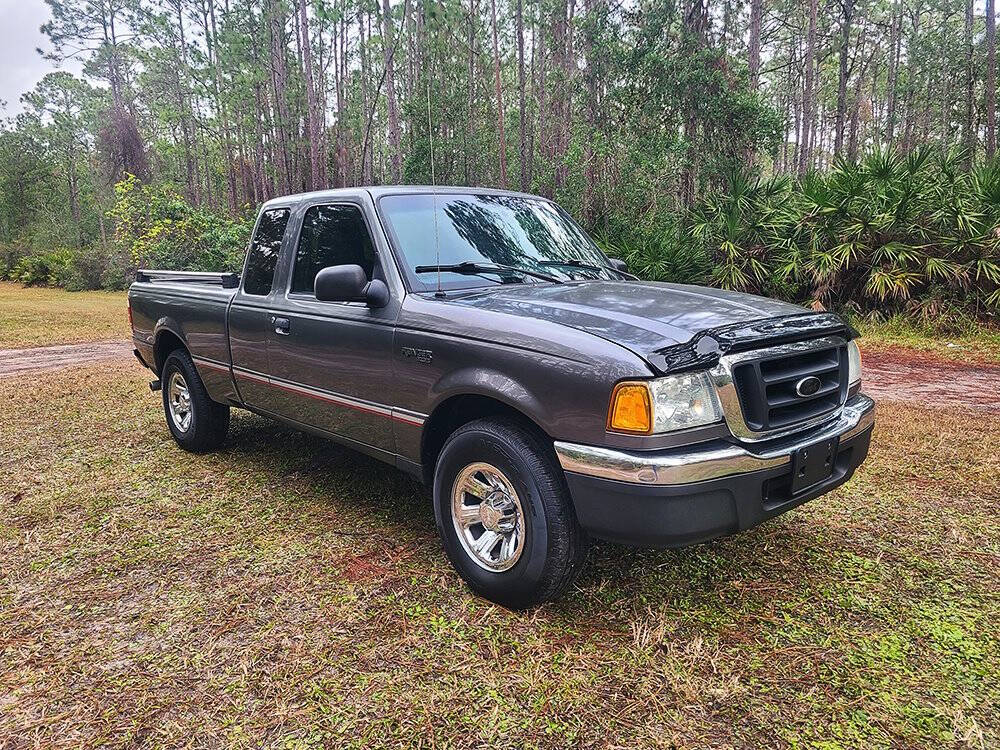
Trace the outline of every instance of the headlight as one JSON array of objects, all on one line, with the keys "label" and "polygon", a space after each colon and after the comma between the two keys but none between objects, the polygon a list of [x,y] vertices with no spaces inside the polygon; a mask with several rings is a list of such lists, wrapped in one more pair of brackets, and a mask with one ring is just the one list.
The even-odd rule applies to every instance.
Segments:
[{"label": "headlight", "polygon": [[862,376],[861,361],[861,353],[856,341],[852,340],[848,344],[849,376],[849,385],[853,386],[861,381]]},{"label": "headlight", "polygon": [[714,386],[706,372],[696,372],[664,377],[647,381],[626,381],[617,385],[611,399],[607,427],[612,431],[639,434],[657,434],[710,424],[720,421],[724,417]]}]

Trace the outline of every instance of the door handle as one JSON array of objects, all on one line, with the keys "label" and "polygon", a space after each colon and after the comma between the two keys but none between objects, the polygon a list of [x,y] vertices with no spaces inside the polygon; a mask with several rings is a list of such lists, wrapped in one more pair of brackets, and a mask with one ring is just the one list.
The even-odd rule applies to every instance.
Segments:
[{"label": "door handle", "polygon": [[290,335],[290,322],[288,318],[271,316],[271,323],[273,324],[275,333],[282,335]]}]

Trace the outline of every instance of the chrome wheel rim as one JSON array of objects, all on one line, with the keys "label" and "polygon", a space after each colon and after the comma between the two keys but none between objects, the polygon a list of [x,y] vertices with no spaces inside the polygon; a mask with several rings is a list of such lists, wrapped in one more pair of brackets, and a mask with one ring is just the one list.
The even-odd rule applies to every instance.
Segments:
[{"label": "chrome wheel rim", "polygon": [[191,425],[192,417],[192,411],[190,393],[185,379],[180,372],[173,372],[169,379],[167,393],[168,408],[173,425],[181,432],[187,432]]},{"label": "chrome wheel rim", "polygon": [[454,527],[464,550],[477,565],[492,572],[503,572],[516,564],[523,550],[525,531],[525,520],[521,501],[511,482],[502,471],[488,463],[478,462],[466,466],[458,475],[453,486],[451,507]]}]

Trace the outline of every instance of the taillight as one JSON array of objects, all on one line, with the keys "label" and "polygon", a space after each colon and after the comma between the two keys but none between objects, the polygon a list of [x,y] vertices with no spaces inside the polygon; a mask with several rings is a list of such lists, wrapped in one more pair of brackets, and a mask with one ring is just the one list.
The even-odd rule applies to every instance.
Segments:
[{"label": "taillight", "polygon": [[127,307],[128,317],[130,328],[134,329],[133,317],[132,312],[130,299],[127,299]]}]

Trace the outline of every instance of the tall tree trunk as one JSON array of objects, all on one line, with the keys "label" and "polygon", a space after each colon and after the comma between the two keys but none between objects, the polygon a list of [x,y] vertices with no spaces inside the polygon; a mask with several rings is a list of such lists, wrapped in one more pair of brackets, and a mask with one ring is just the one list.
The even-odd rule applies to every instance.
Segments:
[{"label": "tall tree trunk", "polygon": [[973,159],[974,145],[973,119],[974,81],[974,53],[973,40],[974,0],[967,0],[965,13],[964,42],[966,57],[966,105],[963,126],[963,146],[965,150],[965,163],[966,169],[971,168]]},{"label": "tall tree trunk", "polygon": [[[863,67],[858,71],[854,88],[847,148],[847,158],[852,164],[857,161],[859,149],[860,110],[863,84],[868,66],[878,55],[880,51],[880,45],[876,43],[870,57]],[[877,67],[872,76],[873,85],[878,76]],[[872,97],[873,104],[872,109],[874,113],[874,93]]]},{"label": "tall tree trunk", "polygon": [[467,109],[465,126],[463,136],[463,160],[465,175],[465,185],[474,185],[472,174],[475,172],[476,154],[472,146],[473,140],[474,116],[476,99],[475,94],[475,40],[476,18],[476,0],[470,0],[467,32],[468,36],[467,81]]},{"label": "tall tree trunk", "polygon": [[761,62],[761,31],[763,8],[763,0],[751,0],[749,27],[749,48],[748,55],[750,82],[751,88],[756,92],[759,88],[759,81]]},{"label": "tall tree trunk", "polygon": [[496,13],[496,0],[490,0],[491,10],[491,19],[494,65],[495,92],[497,107],[499,144],[498,142],[500,174],[500,185],[502,189],[507,187],[506,137],[505,132],[504,104],[502,95],[501,70]]},{"label": "tall tree trunk", "polygon": [[74,229],[74,241],[77,246],[82,246],[81,218],[78,180],[76,172],[75,155],[72,140],[66,151],[65,167],[67,179],[67,187],[70,206],[70,214]]},{"label": "tall tree trunk", "polygon": [[921,9],[917,8],[912,10],[911,33],[907,45],[908,68],[906,92],[904,130],[902,150],[906,154],[912,149],[916,124],[916,99],[918,84],[916,80],[917,66],[917,53],[916,48],[919,35]]},{"label": "tall tree trunk", "polygon": [[785,174],[788,170],[790,129],[793,116],[793,73],[794,39],[789,46],[789,55],[785,73],[785,84],[783,92],[784,112],[783,138],[779,171]]},{"label": "tall tree trunk", "polygon": [[834,156],[840,156],[843,147],[847,105],[848,67],[849,59],[850,37],[854,11],[854,0],[842,0],[841,4],[842,12],[841,42],[839,60],[838,89],[835,133]]},{"label": "tall tree trunk", "polygon": [[115,109],[125,111],[125,104],[123,94],[116,30],[115,13],[114,5],[110,3],[106,6],[102,2],[99,7],[108,9],[108,15],[102,18],[104,42],[108,50],[107,58],[108,64],[108,74],[109,84],[112,96],[112,102]]},{"label": "tall tree trunk", "polygon": [[[680,174],[679,196],[682,206],[689,207],[694,203],[699,161],[696,143],[698,131],[698,120],[695,99],[703,93],[690,89],[684,93],[686,98],[683,130],[685,145],[684,165]],[[685,40],[683,44],[687,48],[686,52],[693,54],[701,50],[705,45],[709,18],[708,13],[707,0],[692,0],[685,15]]]},{"label": "tall tree trunk", "polygon": [[[794,114],[795,146],[793,150],[792,168],[797,174],[800,157],[803,150],[803,137],[804,87],[797,84],[804,76],[804,71],[801,66],[796,77]],[[795,59],[800,62],[804,57],[802,37],[796,37],[796,54]]]},{"label": "tall tree trunk", "polygon": [[[328,57],[334,69],[334,83],[337,112],[335,138],[336,186],[341,187],[348,186],[349,160],[345,140],[349,138],[344,121],[347,110],[345,89],[347,46],[346,41],[347,29],[350,22],[347,13],[347,5],[344,1],[338,20],[335,24]],[[328,107],[324,100],[323,104],[324,120],[323,125],[325,129],[325,113]]]},{"label": "tall tree trunk", "polygon": [[272,125],[276,135],[276,162],[280,168],[280,189],[287,193],[292,192],[293,176],[289,130],[291,126],[286,96],[287,74],[285,31],[285,23],[280,4],[273,1],[269,3],[268,23],[271,55],[271,83],[274,100],[275,116]]},{"label": "tall tree trunk", "polygon": [[992,158],[996,151],[996,105],[995,101],[997,84],[996,65],[996,35],[995,0],[986,0],[986,31],[987,61],[985,83],[986,135],[986,154],[988,158]]},{"label": "tall tree trunk", "polygon": [[552,68],[558,74],[554,79],[551,95],[551,114],[549,118],[552,164],[554,168],[554,186],[556,190],[561,189],[565,184],[567,172],[566,167],[567,143],[564,137],[567,132],[565,125],[570,113],[569,104],[571,96],[570,79],[570,67],[572,63],[570,49],[570,20],[574,0],[560,0],[554,7],[554,13],[552,21]]},{"label": "tall tree trunk", "polygon": [[586,116],[587,132],[585,142],[584,195],[583,206],[584,221],[588,229],[593,230],[596,224],[597,216],[596,198],[597,192],[597,155],[593,147],[598,133],[597,115],[598,111],[598,62],[595,52],[595,37],[598,33],[604,14],[603,0],[585,0],[584,10],[586,19],[582,41],[586,83]]},{"label": "tall tree trunk", "polygon": [[307,4],[306,0],[298,0],[299,20],[301,39],[301,54],[304,73],[307,110],[307,127],[309,142],[308,146],[310,166],[310,177],[309,186],[313,191],[323,187],[322,180],[320,155],[321,147],[321,137],[319,125],[319,114],[317,98],[313,78],[313,68]]},{"label": "tall tree trunk", "polygon": [[932,116],[932,95],[937,76],[932,75],[927,78],[924,102],[924,107],[922,115],[922,134],[921,138],[922,142],[926,144],[930,140],[930,135]]},{"label": "tall tree trunk", "polygon": [[[362,102],[362,116],[366,119],[370,110],[368,91],[369,75],[368,58],[366,52],[367,45],[365,17],[363,7],[359,2],[357,14],[359,29],[359,52],[361,67],[361,79],[360,83]],[[372,164],[372,145],[369,138],[367,120],[362,123],[361,185],[372,185],[373,181]]]},{"label": "tall tree trunk", "polygon": [[890,45],[887,78],[887,95],[885,141],[887,145],[891,145],[895,134],[898,76],[898,70],[900,58],[901,42],[901,32],[902,14],[897,2],[893,4],[892,17],[890,32]]},{"label": "tall tree trunk", "polygon": [[518,60],[519,116],[519,133],[520,173],[520,188],[522,192],[527,192],[529,187],[528,176],[528,144],[526,128],[526,93],[524,43],[523,0],[516,0],[515,10]]},{"label": "tall tree trunk", "polygon": [[823,169],[826,152],[826,144],[825,137],[828,131],[827,124],[827,114],[826,103],[824,100],[818,109],[818,113],[814,118],[814,125],[809,139],[811,155],[809,169],[816,171],[820,171]]},{"label": "tall tree trunk", "polygon": [[108,243],[107,232],[104,217],[104,210],[98,210],[99,231],[102,249],[106,252],[108,248]]},{"label": "tall tree trunk", "polygon": [[393,183],[399,184],[402,180],[402,167],[401,138],[399,117],[395,83],[394,61],[395,45],[393,39],[392,21],[389,0],[382,0],[383,32],[383,38],[385,69],[385,79],[387,103],[387,114],[389,135],[391,179]]},{"label": "tall tree trunk", "polygon": [[815,127],[816,109],[815,75],[816,61],[816,46],[818,11],[818,0],[810,0],[805,60],[805,81],[803,95],[803,115],[802,142],[799,157],[798,173],[801,179],[808,172],[811,162],[811,147],[810,136]]},{"label": "tall tree trunk", "polygon": [[223,135],[223,154],[226,162],[224,166],[226,178],[228,203],[230,211],[235,212],[238,204],[236,165],[233,153],[230,116],[228,108],[222,94],[222,74],[217,41],[218,37],[215,9],[215,0],[208,0],[207,7],[210,19],[210,24],[206,29],[206,43],[213,70],[213,92],[215,100],[216,112],[221,122]]},{"label": "tall tree trunk", "polygon": [[185,90],[186,78],[186,47],[183,17],[183,5],[182,0],[174,0],[174,10],[176,10],[178,38],[176,82],[176,98],[182,136],[182,142],[188,198],[195,204],[200,204],[200,192],[196,173],[195,158],[189,119],[190,114]]},{"label": "tall tree trunk", "polygon": [[[546,44],[546,35],[542,29],[540,23],[536,22],[533,37],[536,42],[537,74],[538,78],[536,123],[533,132],[534,143],[532,153],[539,153],[551,163],[551,155],[547,139],[548,131],[545,118],[549,116],[551,107],[550,103],[551,97],[548,90],[547,71],[548,59],[551,55]],[[552,196],[547,187],[543,189],[549,193],[548,197]]]},{"label": "tall tree trunk", "polygon": [[567,184],[569,176],[569,167],[568,158],[574,113],[573,108],[573,95],[575,88],[575,80],[577,67],[575,52],[575,22],[576,0],[567,0],[565,50],[563,57],[563,74],[564,88],[562,100],[562,112],[560,142],[560,154],[558,178],[558,186],[563,188]]},{"label": "tall tree trunk", "polygon": [[541,111],[544,98],[544,92],[542,86],[543,80],[541,76],[542,64],[540,53],[540,41],[538,31],[537,13],[532,19],[531,34],[531,65],[530,74],[532,93],[536,106],[536,115],[532,120],[529,126],[528,139],[528,185],[534,185],[534,162],[537,143],[539,139],[538,132],[538,115]]}]

